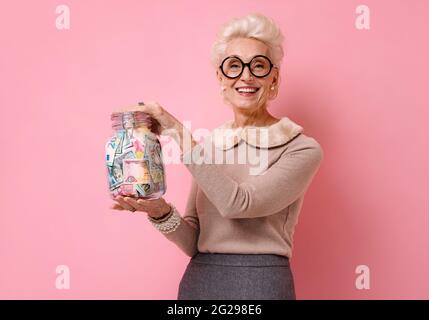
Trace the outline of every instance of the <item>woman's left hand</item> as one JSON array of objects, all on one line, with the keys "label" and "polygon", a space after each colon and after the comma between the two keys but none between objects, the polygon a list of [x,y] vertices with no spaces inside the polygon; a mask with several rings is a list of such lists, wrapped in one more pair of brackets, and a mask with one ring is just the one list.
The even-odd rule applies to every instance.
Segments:
[{"label": "woman's left hand", "polygon": [[172,137],[177,143],[180,148],[182,153],[186,152],[193,148],[197,143],[193,138],[191,132],[178,120],[172,115],[163,108],[160,104],[156,102],[151,101],[149,102],[145,102],[144,105],[137,105],[124,108],[118,112],[142,111],[150,115],[152,119],[152,127],[149,129],[153,132],[158,135],[164,135]]},{"label": "woman's left hand", "polygon": [[179,130],[182,125],[177,119],[163,108],[158,102],[151,101],[149,102],[144,102],[144,105],[137,105],[124,108],[119,112],[141,111],[149,114],[152,118],[153,125],[152,123],[151,131],[158,135],[162,135],[164,130]]},{"label": "woman's left hand", "polygon": [[117,202],[110,208],[117,210],[124,210],[139,211],[146,212],[150,217],[157,218],[161,217],[170,211],[171,207],[165,200],[163,197],[156,199],[148,200],[140,199],[136,199],[132,197],[122,196],[118,196],[113,200]]}]

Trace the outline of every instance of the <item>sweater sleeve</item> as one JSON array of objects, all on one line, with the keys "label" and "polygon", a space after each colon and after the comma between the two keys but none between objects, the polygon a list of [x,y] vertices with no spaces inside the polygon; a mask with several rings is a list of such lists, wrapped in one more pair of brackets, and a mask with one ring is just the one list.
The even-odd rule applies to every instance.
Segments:
[{"label": "sweater sleeve", "polygon": [[196,207],[196,203],[197,185],[194,179],[192,179],[191,188],[187,201],[185,212],[182,217],[180,224],[175,231],[167,234],[162,234],[169,240],[174,243],[187,255],[191,257],[195,255],[198,251],[197,246],[199,235],[199,221],[197,212]]},{"label": "sweater sleeve", "polygon": [[243,182],[239,183],[226,174],[222,167],[228,164],[208,164],[201,160],[204,156],[204,148],[202,144],[198,144],[182,155],[181,159],[196,181],[198,185],[208,198],[215,206],[223,217],[232,219],[239,218],[252,218],[268,216],[277,213],[287,207],[299,198],[309,186],[323,158],[323,150],[316,140],[311,138],[305,144],[297,145],[290,150],[286,150],[278,160],[261,175],[249,175]]}]

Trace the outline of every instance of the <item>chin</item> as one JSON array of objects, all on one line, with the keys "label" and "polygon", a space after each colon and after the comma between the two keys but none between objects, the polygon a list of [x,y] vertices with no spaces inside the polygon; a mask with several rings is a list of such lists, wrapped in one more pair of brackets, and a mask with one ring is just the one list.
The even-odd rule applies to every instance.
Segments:
[{"label": "chin", "polygon": [[237,109],[246,110],[246,111],[254,109],[258,109],[258,106],[256,102],[255,103],[247,102],[244,103],[240,101],[241,102],[236,103],[232,103],[236,106]]}]

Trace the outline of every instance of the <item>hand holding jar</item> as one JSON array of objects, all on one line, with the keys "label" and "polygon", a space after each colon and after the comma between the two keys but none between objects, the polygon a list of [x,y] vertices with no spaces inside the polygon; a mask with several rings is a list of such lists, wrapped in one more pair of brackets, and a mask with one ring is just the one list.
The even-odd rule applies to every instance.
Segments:
[{"label": "hand holding jar", "polygon": [[182,153],[183,153],[194,147],[197,143],[193,140],[191,132],[176,118],[171,114],[157,102],[152,101],[150,102],[140,103],[137,105],[124,108],[121,110],[130,111],[139,111],[149,115],[152,120],[152,124],[151,131],[158,135],[163,135],[172,137],[176,142],[180,148]]},{"label": "hand holding jar", "polygon": [[130,112],[139,111],[149,115],[152,119],[152,124],[151,131],[158,135],[169,135],[169,133],[180,129],[182,125],[178,120],[161,106],[158,102],[150,101],[151,102],[139,103],[138,105],[126,107],[120,110],[120,112]]},{"label": "hand holding jar", "polygon": [[150,217],[155,218],[160,218],[164,216],[170,212],[171,208],[169,204],[165,201],[163,197],[156,199],[149,200],[139,199],[137,200],[131,197],[126,197],[118,196],[113,200],[117,202],[110,208],[117,210],[128,210],[133,212],[138,211],[146,212]]}]

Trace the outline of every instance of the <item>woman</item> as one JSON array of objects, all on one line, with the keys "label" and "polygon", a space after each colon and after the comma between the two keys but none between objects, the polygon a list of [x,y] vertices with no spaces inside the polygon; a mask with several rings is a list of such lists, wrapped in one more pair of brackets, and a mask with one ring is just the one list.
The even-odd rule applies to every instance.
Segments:
[{"label": "woman", "polygon": [[279,89],[280,65],[283,55],[281,31],[271,19],[259,14],[252,14],[239,19],[234,19],[223,27],[212,49],[212,57],[224,102],[232,108],[234,118],[216,129],[209,140],[221,152],[239,156],[251,151],[267,152],[266,163],[263,170],[256,174],[250,172],[250,161],[238,163],[216,164],[201,161],[208,153],[207,145],[197,144],[190,133],[179,121],[155,101],[126,109],[148,112],[158,123],[155,132],[172,136],[180,146],[182,152],[181,159],[192,175],[192,185],[185,212],[182,218],[172,204],[168,204],[163,198],[155,200],[138,200],[128,197],[117,197],[114,209],[146,212],[150,221],[169,239],[191,258],[179,286],[178,299],[295,299],[294,281],[289,262],[292,252],[293,233],[303,201],[304,195],[323,158],[322,148],[316,140],[303,134],[303,128],[286,117],[276,118],[267,111],[268,101],[275,98]]}]

